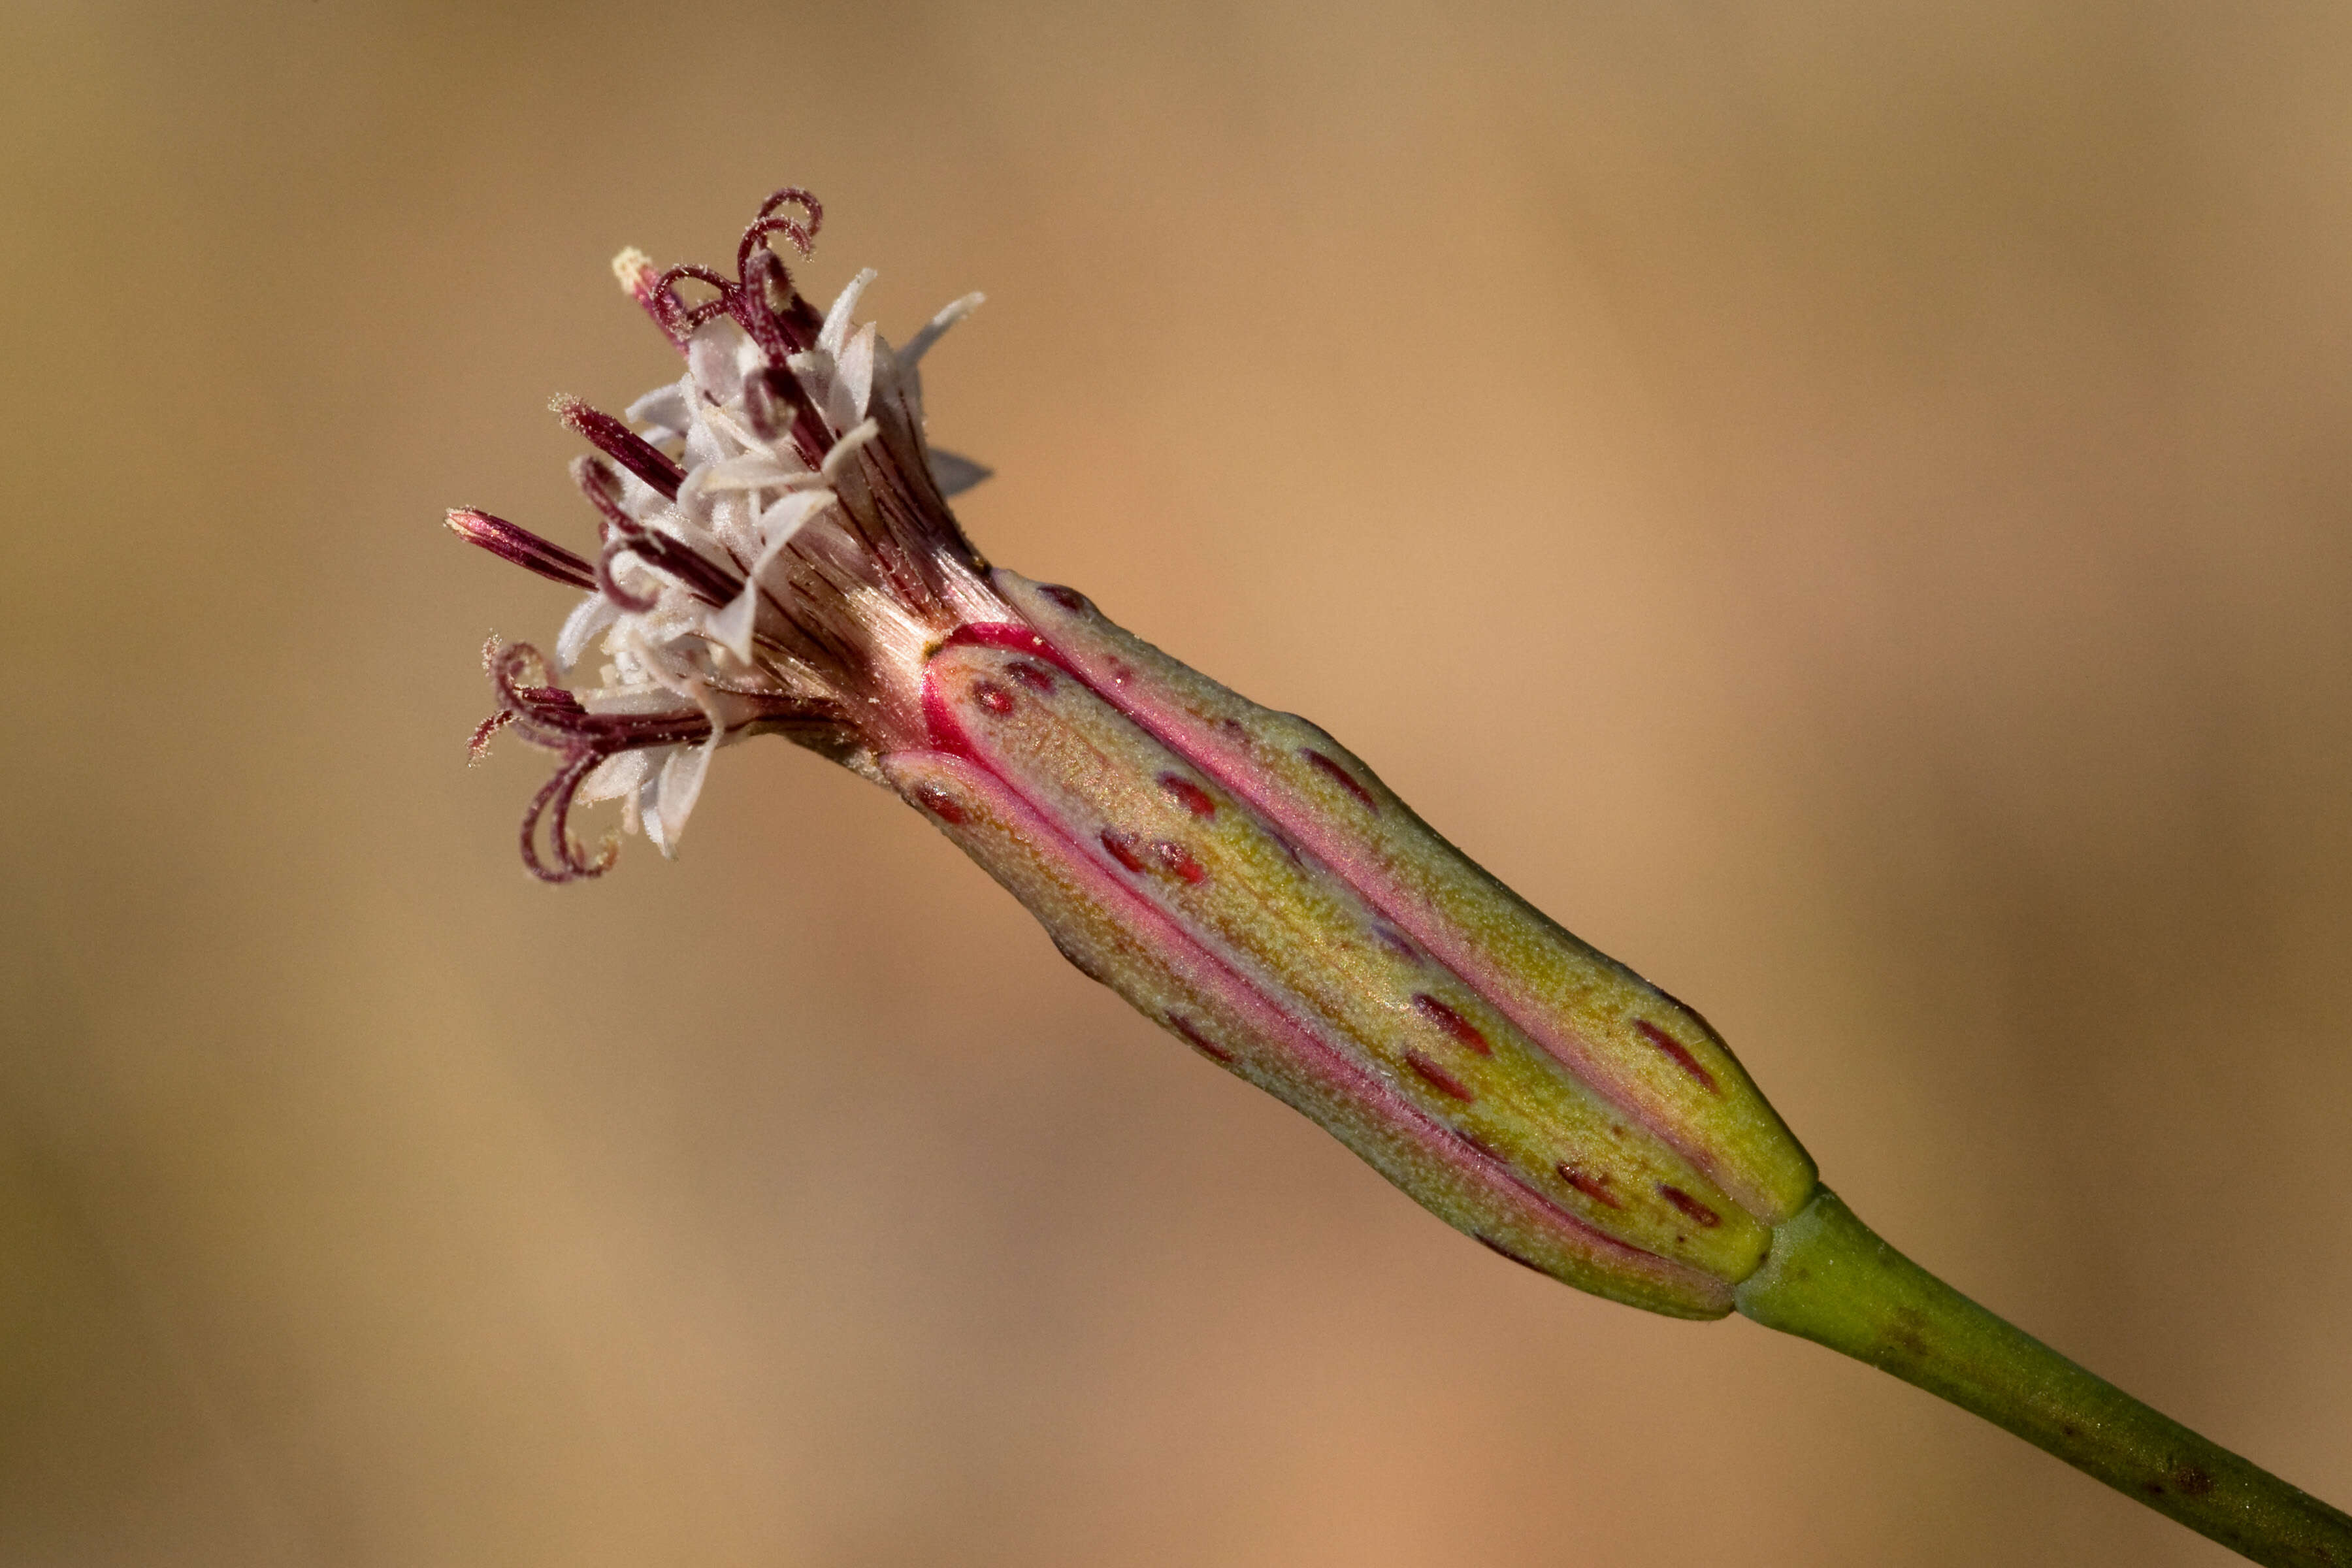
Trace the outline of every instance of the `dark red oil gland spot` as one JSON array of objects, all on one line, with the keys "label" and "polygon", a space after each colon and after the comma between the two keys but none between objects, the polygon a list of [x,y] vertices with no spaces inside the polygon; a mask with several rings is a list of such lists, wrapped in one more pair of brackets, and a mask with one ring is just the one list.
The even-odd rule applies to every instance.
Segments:
[{"label": "dark red oil gland spot", "polygon": [[1181,1015],[1171,1014],[1167,1016],[1170,1026],[1202,1054],[1222,1064],[1230,1065],[1234,1059],[1234,1054],[1213,1043],[1187,1018]]},{"label": "dark red oil gland spot", "polygon": [[992,714],[1003,716],[1011,713],[1015,706],[1015,698],[1003,688],[988,681],[974,682],[971,689],[974,700],[982,708]]},{"label": "dark red oil gland spot", "polygon": [[1474,1237],[1481,1246],[1520,1266],[1540,1273],[1546,1272],[1541,1266],[1515,1251],[1487,1237],[1482,1236]]},{"label": "dark red oil gland spot", "polygon": [[1562,1162],[1555,1167],[1563,1180],[1573,1188],[1587,1197],[1612,1208],[1622,1208],[1622,1200],[1610,1189],[1611,1177],[1605,1173],[1590,1173],[1572,1163]]},{"label": "dark red oil gland spot", "polygon": [[1370,928],[1372,935],[1388,951],[1401,959],[1417,963],[1420,959],[1420,953],[1408,938],[1392,928],[1383,924],[1375,923]]},{"label": "dark red oil gland spot", "polygon": [[1131,667],[1124,661],[1114,659],[1108,662],[1108,669],[1114,685],[1123,687],[1132,680],[1134,673]]},{"label": "dark red oil gland spot", "polygon": [[1170,798],[1197,817],[1207,818],[1216,812],[1216,802],[1200,786],[1174,773],[1165,773],[1159,776],[1158,783]]},{"label": "dark red oil gland spot", "polygon": [[1188,884],[1197,886],[1206,880],[1207,871],[1183,845],[1161,838],[1151,845],[1151,856],[1161,868]]},{"label": "dark red oil gland spot", "polygon": [[1701,1226],[1712,1228],[1721,1225],[1721,1215],[1680,1189],[1670,1184],[1659,1184],[1657,1190],[1675,1207]]},{"label": "dark red oil gland spot", "polygon": [[1688,1048],[1654,1024],[1646,1020],[1637,1020],[1634,1026],[1643,1037],[1674,1060],[1710,1093],[1719,1094],[1720,1090],[1714,1077]]},{"label": "dark red oil gland spot", "polygon": [[1302,747],[1300,754],[1305,761],[1337,782],[1368,809],[1378,812],[1378,803],[1369,790],[1338,762],[1318,751]]},{"label": "dark red oil gland spot", "polygon": [[1476,1133],[1457,1130],[1455,1135],[1460,1142],[1482,1156],[1498,1163],[1505,1162],[1506,1156],[1495,1144]]},{"label": "dark red oil gland spot", "polygon": [[1086,596],[1077,591],[1064,584],[1040,584],[1039,593],[1045,599],[1071,613],[1084,613],[1090,605]]},{"label": "dark red oil gland spot", "polygon": [[946,790],[936,784],[924,784],[917,786],[913,793],[916,802],[924,809],[950,825],[961,825],[968,821],[968,813]]},{"label": "dark red oil gland spot", "polygon": [[1438,1090],[1456,1100],[1466,1103],[1475,1100],[1475,1091],[1429,1058],[1416,1052],[1407,1052],[1405,1058],[1408,1066],[1414,1073]]},{"label": "dark red oil gland spot", "polygon": [[1480,1030],[1454,1008],[1432,995],[1423,993],[1414,994],[1412,999],[1415,1010],[1458,1042],[1483,1056],[1492,1056],[1492,1047]]},{"label": "dark red oil gland spot", "polygon": [[1055,682],[1052,673],[1040,666],[1025,662],[1016,662],[1008,667],[1008,673],[1019,683],[1040,694],[1049,694],[1055,689]]},{"label": "dark red oil gland spot", "polygon": [[1119,864],[1131,872],[1141,873],[1145,868],[1145,864],[1138,847],[1139,842],[1134,835],[1115,829],[1105,829],[1099,838],[1106,851]]},{"label": "dark red oil gland spot", "polygon": [[2175,1489],[2185,1496],[2199,1497],[2210,1493],[2216,1484],[2212,1476],[2202,1468],[2192,1464],[2185,1464],[2173,1470],[2172,1479]]}]

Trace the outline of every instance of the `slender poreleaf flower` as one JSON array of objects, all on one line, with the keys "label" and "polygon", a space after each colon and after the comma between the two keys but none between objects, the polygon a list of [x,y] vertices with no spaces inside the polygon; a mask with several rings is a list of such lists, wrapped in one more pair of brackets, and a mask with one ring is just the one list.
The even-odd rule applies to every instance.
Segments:
[{"label": "slender poreleaf flower", "polygon": [[1560,929],[1457,852],[1323,731],[1251,703],[1112,625],[1080,594],[992,567],[963,535],[948,501],[985,470],[927,445],[918,363],[978,295],[953,303],[899,349],[856,318],[866,271],[822,315],[798,294],[772,240],[808,255],[822,220],[814,197],[789,188],[761,205],[728,272],[621,254],[614,271],[684,361],[684,374],[615,416],[563,398],[554,410],[590,447],[572,472],[597,521],[598,548],[580,554],[485,511],[451,511],[448,525],[472,542],[583,594],[548,655],[521,643],[485,650],[498,706],[473,745],[509,727],[559,759],[521,825],[525,866],[554,883],[602,874],[618,840],[583,848],[571,817],[583,803],[618,801],[624,826],[674,854],[715,751],[754,733],[780,733],[897,791],[1024,903],[1071,962],[1209,1058],[1311,1116],[1426,1208],[1501,1254],[1588,1291],[1685,1319],[1741,1313],[1857,1356],[1978,1412],[2258,1562],[2352,1567],[2352,1520],[2142,1405],[1952,1291],[1879,1241],[1818,1179],[1814,1164],[1701,1016]]}]

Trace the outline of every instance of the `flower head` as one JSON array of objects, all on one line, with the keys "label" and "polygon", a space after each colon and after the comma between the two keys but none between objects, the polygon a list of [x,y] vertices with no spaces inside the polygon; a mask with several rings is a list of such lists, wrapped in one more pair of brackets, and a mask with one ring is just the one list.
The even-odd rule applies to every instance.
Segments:
[{"label": "flower head", "polygon": [[[575,460],[572,475],[597,518],[599,547],[593,563],[513,523],[472,509],[448,514],[453,531],[508,560],[584,593],[547,658],[529,645],[492,646],[485,655],[499,708],[475,735],[477,751],[507,726],[562,759],[525,816],[525,865],[551,882],[599,874],[612,863],[614,845],[588,855],[569,829],[574,805],[618,799],[625,826],[673,854],[715,750],[751,733],[781,732],[876,778],[879,755],[921,741],[920,668],[926,648],[961,624],[1008,618],[947,499],[985,475],[974,463],[927,447],[918,364],[937,338],[980,301],[976,294],[952,303],[899,349],[855,315],[873,272],[860,272],[822,317],[800,294],[770,242],[781,237],[805,258],[822,221],[814,197],[789,187],[765,202],[740,243],[734,277],[698,265],[656,269],[640,251],[623,251],[614,270],[684,359],[684,374],[614,416],[568,397],[554,400],[555,414],[594,449]],[[555,684],[587,660],[593,683]],[[689,304],[680,287],[707,288],[711,296]]]}]

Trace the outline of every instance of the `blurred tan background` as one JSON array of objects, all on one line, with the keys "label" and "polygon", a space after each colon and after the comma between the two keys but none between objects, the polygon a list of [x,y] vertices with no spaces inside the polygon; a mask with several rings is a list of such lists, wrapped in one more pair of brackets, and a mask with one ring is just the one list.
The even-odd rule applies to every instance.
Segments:
[{"label": "blurred tan background", "polygon": [[467,771],[483,635],[549,636],[566,599],[439,531],[457,502],[587,539],[550,393],[615,404],[675,372],[604,267],[620,244],[719,261],[758,198],[791,179],[828,203],[814,294],[871,262],[896,336],[970,287],[992,300],[929,363],[934,432],[1001,470],[962,510],[996,559],[1085,587],[1116,617],[1245,691],[1326,723],[1455,837],[1570,925],[1706,1009],[1858,1209],[1925,1262],[2117,1381],[2342,1505],[2352,1493],[2352,15],[2341,7],[2064,4],[571,6],[14,5],[0,11],[8,778],[0,824],[0,1560],[14,1564],[2044,1564],[2221,1563],[2224,1554],[1927,1396],[1748,1324],[1671,1324],[1548,1286],[1426,1218],[1308,1125],[1204,1065],[1078,978],[985,879],[885,795],[778,742],[729,753],[673,866],[635,843],[604,883],[549,890],[518,868],[513,828],[546,763],[519,744]]}]

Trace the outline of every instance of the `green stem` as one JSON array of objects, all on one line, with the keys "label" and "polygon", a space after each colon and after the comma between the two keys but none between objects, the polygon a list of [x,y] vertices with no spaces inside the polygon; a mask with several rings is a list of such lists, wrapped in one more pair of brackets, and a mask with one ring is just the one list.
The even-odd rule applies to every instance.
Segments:
[{"label": "green stem", "polygon": [[1824,1186],[1799,1215],[1778,1229],[1769,1261],[1737,1292],[1740,1312],[1767,1326],[1808,1338],[1892,1373],[2002,1426],[2116,1489],[2255,1562],[2284,1568],[2352,1568],[2352,1518],[2192,1432],[2063,1357],[1942,1283],[1884,1242]]}]

